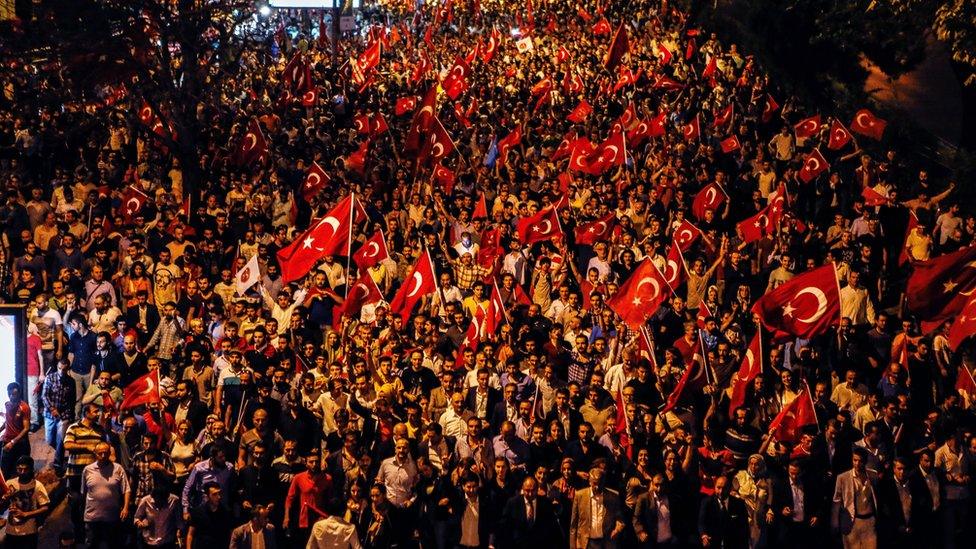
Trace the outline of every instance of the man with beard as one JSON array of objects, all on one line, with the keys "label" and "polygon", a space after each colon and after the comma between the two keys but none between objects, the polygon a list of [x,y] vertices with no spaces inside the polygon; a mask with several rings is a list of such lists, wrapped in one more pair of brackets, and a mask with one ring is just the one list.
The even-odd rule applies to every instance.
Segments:
[{"label": "man with beard", "polygon": [[5,492],[0,501],[4,505],[9,505],[8,520],[6,530],[5,547],[12,549],[32,549],[38,546],[38,531],[42,522],[41,518],[48,512],[49,498],[44,485],[34,479],[34,460],[29,456],[21,456],[16,463],[16,477],[6,482]]}]

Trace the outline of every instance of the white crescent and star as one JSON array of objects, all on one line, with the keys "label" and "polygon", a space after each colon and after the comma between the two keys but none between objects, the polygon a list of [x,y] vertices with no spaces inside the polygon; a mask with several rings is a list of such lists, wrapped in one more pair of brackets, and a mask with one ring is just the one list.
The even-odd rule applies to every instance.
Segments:
[{"label": "white crescent and star", "polygon": [[129,213],[135,212],[140,209],[141,205],[140,201],[136,198],[129,198],[126,203],[126,208]]},{"label": "white crescent and star", "polygon": [[141,394],[147,394],[145,395],[151,394],[151,392],[155,390],[155,382],[149,377],[146,378],[147,385],[146,390]]},{"label": "white crescent and star", "polygon": [[[373,241],[368,244],[364,253],[364,257],[370,257],[368,258],[376,257],[380,251],[378,242]],[[374,250],[371,252],[368,250]]]},{"label": "white crescent and star", "polygon": [[707,204],[713,204],[717,196],[717,190],[713,187],[709,187],[706,191],[705,197]]},{"label": "white crescent and star", "polygon": [[809,286],[804,288],[796,294],[792,300],[783,308],[783,317],[793,317],[793,312],[797,309],[792,305],[797,299],[806,294],[814,296],[817,300],[817,307],[815,311],[806,318],[795,318],[796,322],[808,324],[815,322],[821,318],[826,311],[828,303],[827,297],[822,290],[816,287]]},{"label": "white crescent and star", "polygon": [[694,238],[694,234],[691,230],[687,228],[679,231],[677,238],[679,242],[686,243],[690,242]]},{"label": "white crescent and star", "polygon": [[[552,229],[551,220],[544,220],[538,224],[533,226],[532,229],[535,232],[539,232],[544,234],[549,233]],[[545,229],[542,229],[543,226],[545,226]]]},{"label": "white crescent and star", "polygon": [[248,132],[245,136],[245,150],[249,151],[255,148],[257,143],[257,136],[253,133]]},{"label": "white crescent and star", "polygon": [[412,277],[415,282],[415,286],[407,295],[408,299],[414,297],[420,289],[423,284],[423,275],[419,272],[414,272],[413,277]]},{"label": "white crescent and star", "polygon": [[653,287],[654,291],[652,295],[648,296],[648,301],[654,301],[660,296],[660,284],[654,277],[645,277],[639,281],[635,289],[636,296],[634,299],[634,305],[640,305],[643,301],[640,296],[642,285],[649,284]]},{"label": "white crescent and star", "polygon": [[[869,118],[867,113],[862,112],[856,115],[855,119],[858,125],[865,127],[871,127],[875,124]],[[867,122],[863,121],[867,118]]]},{"label": "white crescent and star", "polygon": [[666,282],[670,284],[676,281],[678,276],[678,265],[677,261],[668,259],[666,263],[666,268],[664,273]]}]

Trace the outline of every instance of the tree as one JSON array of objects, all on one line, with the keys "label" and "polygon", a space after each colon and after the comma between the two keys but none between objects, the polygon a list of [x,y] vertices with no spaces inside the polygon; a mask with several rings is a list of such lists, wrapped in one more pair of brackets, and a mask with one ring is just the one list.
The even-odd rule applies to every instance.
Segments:
[{"label": "tree", "polygon": [[976,88],[976,23],[976,0],[944,0],[936,9],[933,27],[938,38],[947,45],[952,55],[953,60],[965,74],[961,78],[964,84],[971,89]]}]

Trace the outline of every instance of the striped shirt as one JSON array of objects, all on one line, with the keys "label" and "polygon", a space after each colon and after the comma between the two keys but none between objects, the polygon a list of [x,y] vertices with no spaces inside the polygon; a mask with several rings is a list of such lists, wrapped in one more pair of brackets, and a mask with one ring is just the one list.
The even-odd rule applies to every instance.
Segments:
[{"label": "striped shirt", "polygon": [[93,452],[96,444],[105,440],[105,433],[99,425],[94,424],[90,427],[85,426],[83,422],[79,421],[69,426],[65,433],[64,442],[82,444],[85,448],[81,450],[68,451],[68,461],[67,476],[80,477],[85,467],[97,460]]}]

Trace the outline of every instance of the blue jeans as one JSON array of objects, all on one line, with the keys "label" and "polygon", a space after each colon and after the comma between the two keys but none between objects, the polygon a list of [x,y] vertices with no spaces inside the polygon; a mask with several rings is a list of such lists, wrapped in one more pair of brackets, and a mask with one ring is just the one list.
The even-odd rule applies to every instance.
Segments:
[{"label": "blue jeans", "polygon": [[68,421],[61,419],[56,419],[45,413],[44,415],[45,421],[44,428],[46,441],[54,450],[54,457],[52,466],[59,471],[64,470],[64,449],[63,445],[66,430],[69,425]]}]

